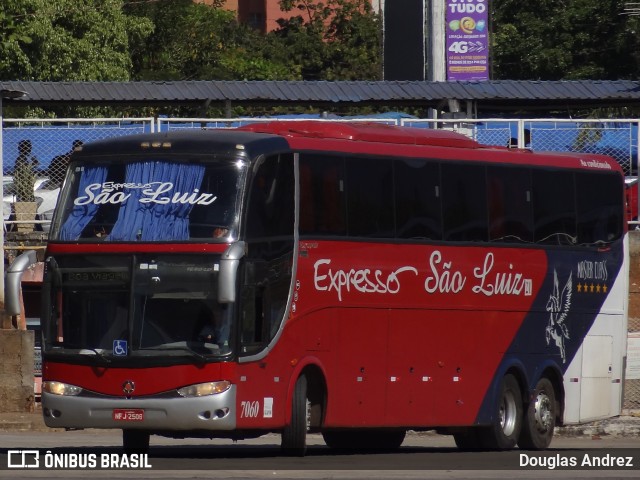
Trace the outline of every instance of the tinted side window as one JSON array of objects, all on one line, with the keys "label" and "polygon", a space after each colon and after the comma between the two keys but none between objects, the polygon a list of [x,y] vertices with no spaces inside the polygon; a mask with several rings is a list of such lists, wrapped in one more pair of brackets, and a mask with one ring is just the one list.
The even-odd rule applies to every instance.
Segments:
[{"label": "tinted side window", "polygon": [[456,164],[442,164],[442,188],[444,232],[444,239],[451,241],[486,241],[488,237],[485,169],[483,166]]},{"label": "tinted side window", "polygon": [[533,214],[531,198],[531,173],[529,168],[515,168],[503,166],[488,166],[487,171],[487,179],[489,214],[489,241],[522,242],[533,242]]},{"label": "tinted side window", "polygon": [[253,166],[253,178],[250,188],[246,225],[247,239],[251,243],[241,264],[241,277],[243,282],[240,321],[241,354],[251,355],[263,349],[277,333],[286,315],[286,307],[291,284],[294,246],[295,186],[293,154],[271,156]]},{"label": "tinted side window", "polygon": [[564,245],[576,243],[576,214],[574,176],[572,172],[553,170],[533,170],[533,196],[535,229],[534,236],[537,243]]},{"label": "tinted side window", "polygon": [[248,200],[247,227],[247,239],[267,237],[293,236],[295,212],[295,185],[293,169],[293,155],[282,155],[270,157],[258,164],[254,175]]},{"label": "tinted side window", "polygon": [[622,215],[624,210],[622,203],[623,199],[622,180],[619,175],[613,173],[604,175],[598,172],[578,172],[576,176],[578,243],[609,242],[621,237],[623,221]]},{"label": "tinted side window", "polygon": [[301,234],[340,235],[346,235],[346,211],[345,198],[344,161],[342,157],[332,157],[316,155],[300,155],[300,212],[299,221]]},{"label": "tinted side window", "polygon": [[439,163],[415,159],[397,160],[394,165],[395,171],[396,234],[397,238],[417,238],[438,240],[442,238],[442,216],[440,198],[440,178]]},{"label": "tinted side window", "polygon": [[383,237],[390,238],[394,237],[394,227],[393,176],[391,160],[383,159],[351,158],[347,163],[347,198],[348,232],[349,236],[372,237]]}]

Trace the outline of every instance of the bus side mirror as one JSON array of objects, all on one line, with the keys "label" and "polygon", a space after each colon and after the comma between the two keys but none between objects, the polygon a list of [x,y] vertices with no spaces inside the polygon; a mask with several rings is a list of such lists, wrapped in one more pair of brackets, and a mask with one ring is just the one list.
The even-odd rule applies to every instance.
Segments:
[{"label": "bus side mirror", "polygon": [[240,260],[245,254],[245,242],[239,241],[232,244],[226,249],[221,258],[218,279],[218,302],[223,303],[234,303],[236,300],[236,282],[238,269]]},{"label": "bus side mirror", "polygon": [[23,314],[21,303],[21,290],[22,288],[21,281],[24,271],[37,262],[37,256],[35,250],[28,250],[17,257],[10,266],[5,275],[5,313],[10,316]]}]

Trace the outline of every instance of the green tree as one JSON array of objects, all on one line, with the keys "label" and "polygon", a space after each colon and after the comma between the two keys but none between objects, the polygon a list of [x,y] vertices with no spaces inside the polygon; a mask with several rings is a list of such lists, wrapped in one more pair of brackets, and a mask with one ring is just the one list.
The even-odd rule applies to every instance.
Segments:
[{"label": "green tree", "polygon": [[247,26],[239,24],[235,19],[235,13],[219,8],[222,2],[215,3],[211,6],[195,3],[191,0],[163,0],[141,3],[135,0],[129,0],[126,7],[129,13],[152,21],[155,26],[154,33],[141,43],[132,47],[133,77],[142,80],[204,80],[243,79],[256,80],[289,78],[289,72],[284,65],[273,62],[263,56],[264,36]]},{"label": "green tree", "polygon": [[299,70],[303,79],[308,80],[376,80],[381,78],[381,52],[379,35],[380,29],[379,17],[374,13],[369,0],[327,0],[323,2],[315,0],[280,0],[281,10],[287,12],[297,10],[301,13],[289,19],[282,19],[278,21],[280,28],[270,34],[272,48],[280,47],[279,61],[284,62]]},{"label": "green tree", "polygon": [[0,5],[0,79],[12,80],[26,78],[30,69],[30,60],[24,50],[32,41],[25,28],[34,16],[37,9],[37,1],[11,0],[4,0]]},{"label": "green tree", "polygon": [[625,2],[621,0],[539,0],[535,2],[522,2],[518,0],[495,0],[491,3],[492,9],[491,17],[493,27],[492,45],[493,79],[539,79],[546,80],[569,79],[605,79],[636,78],[638,74],[638,53],[637,18],[621,15]]},{"label": "green tree", "polygon": [[143,38],[151,32],[152,26],[150,22],[128,17],[122,11],[123,0],[57,0],[53,2],[46,0],[4,0],[0,5],[0,20],[10,28],[1,30],[2,48],[7,54],[0,64],[2,78],[47,81],[72,81],[129,80],[131,68],[131,60],[129,50],[129,38]]}]

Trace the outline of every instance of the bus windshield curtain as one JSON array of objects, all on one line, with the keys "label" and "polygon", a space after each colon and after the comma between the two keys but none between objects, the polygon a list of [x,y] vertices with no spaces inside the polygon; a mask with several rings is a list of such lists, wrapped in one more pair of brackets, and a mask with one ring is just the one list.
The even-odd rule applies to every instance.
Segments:
[{"label": "bus windshield curtain", "polygon": [[130,195],[119,210],[118,217],[113,229],[107,240],[112,241],[154,241],[189,240],[189,214],[193,206],[187,198],[200,188],[204,175],[204,167],[199,165],[186,165],[156,161],[128,164],[125,175],[125,183],[144,187],[140,188],[125,188],[125,193]]},{"label": "bus windshield curtain", "polygon": [[[59,235],[61,240],[77,240],[80,236],[83,230],[96,214],[101,205],[94,203],[80,205],[75,205],[65,222],[62,226]],[[104,182],[107,176],[107,167],[96,166],[94,167],[84,167],[79,180],[78,195],[82,195],[90,185],[97,184],[101,186]]]}]

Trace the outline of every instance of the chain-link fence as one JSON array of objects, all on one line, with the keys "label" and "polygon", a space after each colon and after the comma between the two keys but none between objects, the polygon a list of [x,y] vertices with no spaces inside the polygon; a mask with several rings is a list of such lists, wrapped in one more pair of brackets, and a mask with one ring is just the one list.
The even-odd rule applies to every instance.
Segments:
[{"label": "chain-link fence", "polygon": [[580,121],[553,119],[519,119],[515,120],[495,119],[440,119],[436,121],[427,119],[402,119],[401,123],[406,126],[440,128],[455,131],[466,135],[482,144],[489,145],[529,148],[534,151],[553,151],[601,154],[613,157],[622,167],[626,175],[638,175],[638,120],[607,120],[597,119]]},{"label": "chain-link fence", "polygon": [[191,118],[159,118],[157,122],[157,131],[165,131],[191,129],[212,129],[235,128],[254,123],[263,123],[275,121],[295,121],[299,122],[311,120],[315,121],[348,122],[370,122],[393,125],[399,124],[396,120],[392,119],[378,118],[352,118],[348,119],[328,118],[310,118],[302,116],[289,117],[289,116],[272,118],[262,118],[256,117],[227,119],[223,118],[219,119]]},{"label": "chain-link fence", "polygon": [[[87,142],[118,136],[153,131],[155,127],[154,118],[119,119],[103,118],[105,119],[3,119],[3,162],[2,166],[3,178],[3,212],[5,227],[8,231],[20,231],[25,234],[32,230],[46,232],[55,206],[70,155],[75,148]],[[35,218],[33,216],[32,207],[21,205],[25,203],[35,203]],[[31,186],[24,186],[25,182]]]},{"label": "chain-link fence", "polygon": [[[16,161],[21,154],[20,142],[30,142],[31,148],[29,155],[34,162],[35,171],[39,175],[49,174],[51,165],[56,158],[67,156],[73,148],[74,142],[89,142],[117,136],[153,131],[156,125],[153,118],[141,118],[121,119],[104,118],[102,119],[3,119],[3,175],[10,175],[14,170]],[[60,175],[59,170],[54,170],[53,174]]]}]

